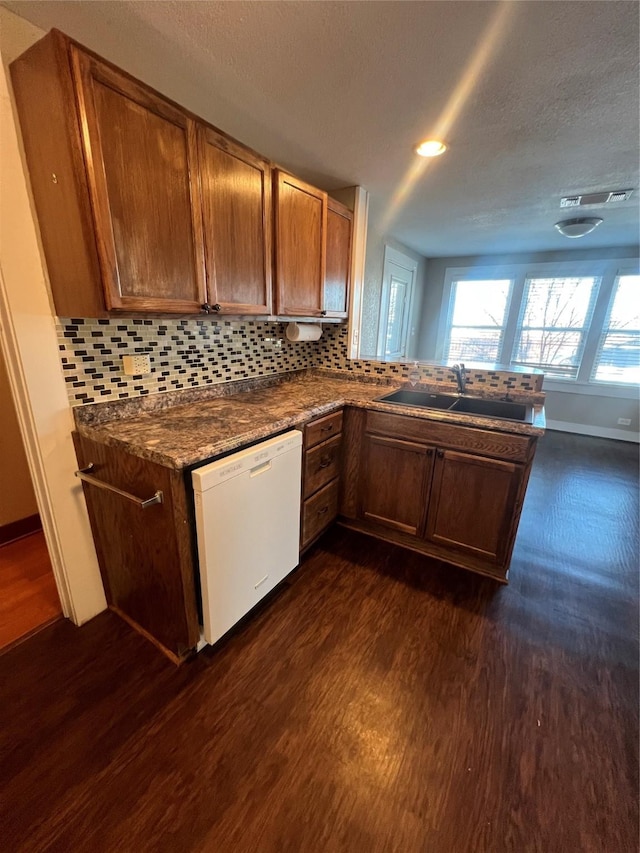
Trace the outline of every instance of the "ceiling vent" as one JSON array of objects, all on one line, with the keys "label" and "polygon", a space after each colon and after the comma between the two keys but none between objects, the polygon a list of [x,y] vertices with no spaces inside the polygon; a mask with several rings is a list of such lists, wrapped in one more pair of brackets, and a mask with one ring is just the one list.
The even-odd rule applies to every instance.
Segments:
[{"label": "ceiling vent", "polygon": [[625,202],[631,197],[633,190],[628,188],[627,190],[605,191],[576,195],[562,198],[560,204],[560,208],[571,208],[598,205],[602,205],[614,202]]}]

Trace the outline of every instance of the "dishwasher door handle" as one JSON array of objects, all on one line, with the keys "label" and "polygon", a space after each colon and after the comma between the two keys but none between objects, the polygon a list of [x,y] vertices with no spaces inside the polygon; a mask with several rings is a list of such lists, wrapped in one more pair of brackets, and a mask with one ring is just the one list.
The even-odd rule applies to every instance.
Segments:
[{"label": "dishwasher door handle", "polygon": [[268,471],[272,468],[272,462],[269,460],[251,469],[250,470],[250,477],[260,476],[259,475]]}]

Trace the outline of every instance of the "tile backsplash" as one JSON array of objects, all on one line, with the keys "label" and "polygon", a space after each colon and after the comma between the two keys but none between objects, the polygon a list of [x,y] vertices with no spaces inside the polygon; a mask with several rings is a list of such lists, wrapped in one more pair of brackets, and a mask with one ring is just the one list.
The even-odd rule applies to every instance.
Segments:
[{"label": "tile backsplash", "polygon": [[[411,363],[403,364],[347,360],[347,326],[325,324],[321,340],[313,342],[290,342],[285,337],[286,324],[238,318],[138,319],[123,318],[95,319],[58,318],[57,325],[60,355],[70,402],[73,406],[163,392],[181,390],[241,379],[275,375],[312,367],[320,367],[341,372],[406,381],[413,368]],[[468,378],[469,390],[541,391],[543,374],[471,369]],[[145,376],[125,376],[122,369],[122,355],[149,354],[152,372]],[[438,365],[420,364],[420,382],[452,385],[452,374],[447,368]]]},{"label": "tile backsplash", "polygon": [[[74,319],[59,318],[57,325],[60,355],[70,401],[74,405],[124,398],[152,393],[179,390],[228,381],[270,375],[316,366],[318,342],[292,343],[285,338],[285,324],[232,319]],[[150,355],[151,373],[144,376],[125,376],[122,367],[122,356],[142,353]]]}]

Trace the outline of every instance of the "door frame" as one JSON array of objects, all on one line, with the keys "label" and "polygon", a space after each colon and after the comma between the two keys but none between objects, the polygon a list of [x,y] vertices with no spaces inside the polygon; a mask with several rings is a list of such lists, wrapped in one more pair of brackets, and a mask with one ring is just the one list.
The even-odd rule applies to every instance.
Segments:
[{"label": "door frame", "polygon": [[3,332],[0,336],[0,346],[5,364],[36,500],[62,610],[64,616],[74,618],[75,612],[62,557],[62,551],[57,530],[51,510],[51,506],[35,422],[29,402],[29,391],[19,357],[19,347],[15,330],[12,320],[8,296],[2,269],[0,266],[0,328]]},{"label": "door frame", "polygon": [[72,440],[73,419],[60,360],[55,321],[27,176],[19,140],[20,136],[13,110],[7,71],[3,66],[0,71],[0,290],[0,341],[29,468],[63,614],[79,626],[107,607],[80,481],[73,476],[77,466]]},{"label": "door frame", "polygon": [[394,264],[412,273],[412,281],[407,312],[407,338],[405,343],[408,344],[409,332],[414,307],[418,261],[385,243],[384,252],[380,304],[376,349],[376,358],[385,360],[386,336],[389,309],[390,287],[390,264]]}]

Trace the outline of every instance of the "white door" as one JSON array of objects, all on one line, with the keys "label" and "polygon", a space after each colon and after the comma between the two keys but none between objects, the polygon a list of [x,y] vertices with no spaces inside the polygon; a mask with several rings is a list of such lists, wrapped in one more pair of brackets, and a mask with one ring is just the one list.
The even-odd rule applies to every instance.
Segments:
[{"label": "white door", "polygon": [[398,360],[406,357],[409,335],[410,319],[417,262],[389,247],[385,247],[377,348],[377,357],[391,360]]}]

